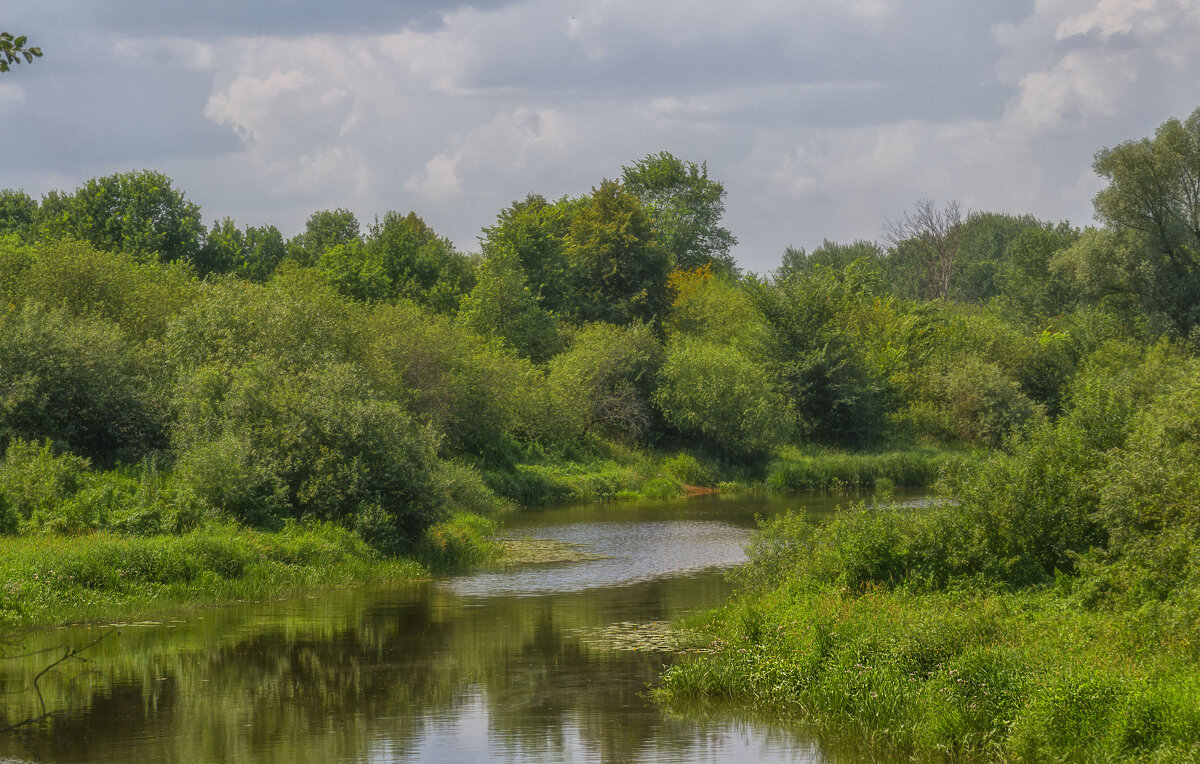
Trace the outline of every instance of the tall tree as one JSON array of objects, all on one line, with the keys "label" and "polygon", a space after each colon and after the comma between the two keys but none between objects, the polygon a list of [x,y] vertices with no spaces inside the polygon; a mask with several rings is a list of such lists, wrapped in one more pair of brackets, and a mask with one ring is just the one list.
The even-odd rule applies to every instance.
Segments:
[{"label": "tall tree", "polygon": [[729,249],[738,242],[729,230],[719,225],[724,209],[725,190],[722,183],[709,179],[706,163],[685,162],[665,151],[651,154],[622,169],[624,188],[642,202],[658,230],[661,242],[672,257],[674,268],[690,269],[708,264],[718,273],[735,276],[737,268]]},{"label": "tall tree", "polygon": [[855,262],[842,271],[822,265],[773,283],[750,282],[748,294],[765,321],[765,331],[759,354],[772,382],[787,401],[786,411],[795,417],[795,430],[804,436],[820,442],[842,446],[863,447],[881,439],[885,433],[892,394],[888,385],[865,360],[862,349],[845,330],[847,316],[855,311],[856,307],[883,297],[878,273]]},{"label": "tall tree", "polygon": [[450,240],[440,235],[413,211],[404,216],[395,211],[389,211],[371,225],[368,246],[390,280],[394,294],[411,298],[443,312],[450,312],[456,309],[461,296],[470,289],[473,283],[472,267],[465,256],[458,252]]},{"label": "tall tree", "polygon": [[912,211],[906,211],[900,219],[887,221],[885,225],[885,238],[890,247],[887,268],[895,289],[902,295],[919,299],[946,299],[949,295],[961,243],[962,219],[957,202],[950,202],[941,209],[930,198],[917,201]]},{"label": "tall tree", "polygon": [[1115,283],[1109,288],[1136,294],[1146,315],[1159,315],[1177,332],[1186,333],[1200,322],[1200,108],[1183,121],[1172,119],[1159,126],[1153,139],[1132,140],[1098,152],[1093,166],[1098,175],[1108,180],[1108,186],[1093,199],[1097,217],[1110,227],[1136,259],[1129,263],[1113,258]]},{"label": "tall tree", "polygon": [[1032,215],[1014,215],[990,212],[971,212],[963,223],[959,235],[959,251],[954,267],[949,293],[951,299],[962,302],[983,302],[998,295],[997,274],[1010,257],[1010,247],[1022,232],[1040,227],[1041,223]]},{"label": "tall tree", "polygon": [[478,334],[498,337],[519,353],[537,362],[545,361],[562,348],[557,325],[553,316],[538,306],[536,299],[529,287],[519,259],[513,250],[494,246],[480,266],[475,287],[463,299],[460,307],[459,320]]},{"label": "tall tree", "polygon": [[0,189],[0,235],[7,234],[14,234],[23,241],[29,242],[34,236],[38,210],[38,203],[26,193],[22,191],[10,189]]},{"label": "tall tree", "polygon": [[571,269],[574,314],[580,321],[602,321],[621,324],[637,321],[656,322],[667,302],[666,283],[670,267],[670,256],[658,241],[652,222],[638,199],[626,191],[615,181],[605,180],[587,199],[572,220],[568,237],[567,254]]},{"label": "tall tree", "polygon": [[172,180],[162,173],[143,170],[116,174],[88,181],[69,195],[53,192],[44,196],[39,213],[39,226],[42,234],[52,237],[68,235],[88,241],[99,249],[126,252],[141,256],[152,256],[163,261],[193,261],[199,252],[204,233],[199,206],[186,200],[184,193],[172,187]]},{"label": "tall tree", "polygon": [[776,273],[777,278],[782,279],[798,273],[805,273],[818,265],[832,268],[836,270],[843,270],[857,260],[864,260],[870,263],[879,263],[885,254],[877,243],[865,240],[856,240],[849,244],[841,244],[825,239],[822,244],[811,252],[807,252],[802,248],[786,247],[780,267]]},{"label": "tall tree", "polygon": [[561,312],[566,308],[568,300],[568,265],[566,253],[566,240],[574,214],[580,206],[580,202],[564,198],[552,203],[540,195],[530,193],[524,200],[516,201],[498,214],[495,225],[483,229],[482,248],[485,256],[490,256],[493,250],[506,250],[515,253],[526,275],[529,287],[540,306],[549,311]]},{"label": "tall tree", "polygon": [[316,263],[325,250],[341,244],[346,244],[360,238],[359,222],[352,212],[343,208],[315,212],[308,218],[304,232],[294,237],[288,243],[289,254],[302,265],[310,266]]}]

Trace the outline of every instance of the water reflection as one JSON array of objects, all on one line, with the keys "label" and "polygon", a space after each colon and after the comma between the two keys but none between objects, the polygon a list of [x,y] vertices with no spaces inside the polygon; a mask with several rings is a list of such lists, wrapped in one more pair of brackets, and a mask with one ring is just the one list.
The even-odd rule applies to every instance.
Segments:
[{"label": "water reflection", "polygon": [[[667,620],[719,603],[729,592],[721,568],[737,563],[753,514],[774,512],[778,505],[711,500],[684,505],[571,508],[522,516],[513,531],[590,544],[605,560],[459,578],[406,587],[333,593],[305,599],[202,611],[177,622],[127,627],[89,652],[91,662],[54,672],[41,681],[48,703],[59,715],[21,740],[0,735],[0,761],[6,756],[60,762],[440,762],[755,762],[820,760],[820,752],[808,743],[750,722],[672,717],[643,699],[645,689],[672,657],[654,653],[616,652],[580,639],[580,632],[623,621]],[[48,661],[36,657],[0,660],[0,701],[7,719],[23,718],[36,708],[31,681]],[[6,654],[90,641],[95,629],[69,629],[29,636]]]}]

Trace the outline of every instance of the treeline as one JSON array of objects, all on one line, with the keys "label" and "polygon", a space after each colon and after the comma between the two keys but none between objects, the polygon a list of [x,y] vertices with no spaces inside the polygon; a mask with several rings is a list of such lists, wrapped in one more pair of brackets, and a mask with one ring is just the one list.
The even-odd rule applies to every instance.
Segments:
[{"label": "treeline", "polygon": [[[480,238],[480,253],[463,254],[413,213],[388,212],[365,227],[346,209],[315,212],[302,232],[288,240],[274,226],[240,228],[229,218],[205,228],[198,208],[158,172],[119,173],[35,200],[21,191],[0,191],[0,292],[8,307],[0,323],[0,443],[8,452],[0,476],[6,531],[117,529],[177,531],[213,514],[268,528],[291,518],[319,518],[355,528],[381,550],[402,551],[451,508],[552,500],[577,495],[553,489],[553,466],[631,459],[629,449],[690,453],[641,469],[637,479],[715,483],[731,474],[783,488],[813,448],[999,447],[1013,432],[1060,415],[1075,373],[1111,342],[1190,341],[1194,317],[1196,231],[1181,151],[1194,150],[1200,115],[1168,123],[1156,138],[1100,152],[1096,167],[1111,183],[1096,202],[1106,228],[1082,230],[1025,216],[959,212],[924,201],[890,225],[886,243],[826,244],[810,253],[790,248],[769,278],[742,273],[730,257],[734,236],[720,225],[726,191],[702,166],[662,153],[645,157],[576,199],[529,196],[501,211]],[[1163,167],[1180,167],[1176,182],[1162,183]],[[1161,196],[1146,199],[1150,172]]]}]

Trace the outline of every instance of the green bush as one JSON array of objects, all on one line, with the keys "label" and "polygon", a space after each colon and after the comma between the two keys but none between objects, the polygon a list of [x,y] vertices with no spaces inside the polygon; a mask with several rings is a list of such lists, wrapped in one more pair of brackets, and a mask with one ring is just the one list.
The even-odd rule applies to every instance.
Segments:
[{"label": "green bush", "polygon": [[444,435],[442,452],[452,454],[470,454],[504,462],[503,454],[515,440],[555,440],[575,435],[575,423],[568,423],[569,413],[551,397],[543,375],[531,362],[501,348],[481,342],[477,335],[441,316],[427,314],[412,303],[375,307],[366,324],[369,340],[360,363],[376,389],[384,396],[400,402],[406,409]]},{"label": "green bush", "polygon": [[569,350],[555,357],[549,364],[549,383],[558,395],[558,401],[576,417],[583,435],[595,430],[607,436],[629,441],[637,441],[647,434],[655,422],[651,398],[656,374],[662,362],[662,348],[649,325],[637,323],[622,327],[595,322],[581,328],[572,339]]},{"label": "green bush", "polygon": [[100,465],[133,460],[166,445],[167,410],[162,394],[162,379],[147,353],[129,344],[116,326],[98,319],[73,318],[61,310],[53,310],[29,303],[0,315],[0,387],[6,391],[0,403],[0,444],[16,438],[52,440],[59,448],[77,453]]},{"label": "green bush", "polygon": [[165,264],[135,260],[131,255],[97,250],[87,243],[70,240],[43,243],[29,248],[31,259],[17,286],[12,287],[9,300],[33,302],[62,309],[75,317],[98,319],[116,324],[126,336],[137,342],[162,338],[172,318],[196,299],[200,290],[193,271],[182,263]]},{"label": "green bush", "polygon": [[15,439],[9,442],[3,461],[0,465],[0,490],[4,497],[4,503],[22,524],[35,528],[77,533],[99,527],[101,518],[94,513],[81,509],[65,513],[63,507],[86,483],[90,469],[88,461],[72,454],[56,454],[49,441],[38,443]]},{"label": "green bush", "polygon": [[659,375],[659,386],[653,396],[666,421],[684,435],[699,438],[731,453],[763,453],[788,436],[789,408],[770,380],[764,368],[752,361],[739,351],[681,337],[671,343]]},{"label": "green bush", "polygon": [[436,489],[435,436],[391,402],[381,399],[366,386],[356,368],[337,364],[292,374],[267,361],[229,369],[207,366],[188,377],[178,396],[180,420],[176,435],[180,483],[223,510],[245,521],[269,526],[291,516],[353,524],[355,516],[369,507],[396,531],[391,536],[373,535],[393,553],[416,540],[424,528],[441,517],[445,500]]},{"label": "green bush", "polygon": [[945,370],[939,385],[939,396],[949,432],[962,442],[975,446],[994,448],[1000,446],[1006,436],[1040,416],[1042,412],[997,365],[973,357],[969,357]]}]

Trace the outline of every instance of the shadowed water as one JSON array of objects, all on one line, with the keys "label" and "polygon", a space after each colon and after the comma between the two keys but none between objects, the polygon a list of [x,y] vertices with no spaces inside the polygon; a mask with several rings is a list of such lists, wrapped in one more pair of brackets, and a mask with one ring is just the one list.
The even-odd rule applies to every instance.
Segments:
[{"label": "shadowed water", "polygon": [[[701,497],[681,503],[650,505],[591,505],[523,513],[509,521],[510,532],[582,543],[603,559],[464,576],[415,585],[336,592],[295,600],[203,610],[164,621],[125,627],[87,652],[89,662],[66,664],[41,680],[47,703],[57,716],[23,736],[0,735],[0,759],[88,762],[726,762],[820,761],[821,751],[800,736],[756,723],[723,718],[677,718],[646,700],[644,693],[675,654],[616,650],[587,636],[614,624],[670,620],[720,603],[730,592],[722,571],[743,561],[742,548],[756,516],[807,504],[815,520],[833,508],[833,499],[766,500]],[[101,630],[76,628],[36,633],[1,646],[0,705],[7,719],[23,718],[38,708],[31,681],[49,663],[45,653],[17,659],[15,655],[91,641]]]}]

